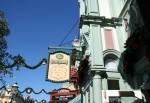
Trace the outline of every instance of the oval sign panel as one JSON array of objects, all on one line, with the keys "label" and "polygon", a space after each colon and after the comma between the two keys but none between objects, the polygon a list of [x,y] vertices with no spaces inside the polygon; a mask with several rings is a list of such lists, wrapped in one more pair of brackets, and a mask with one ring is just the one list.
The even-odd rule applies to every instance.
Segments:
[{"label": "oval sign panel", "polygon": [[59,59],[63,59],[63,55],[61,54],[56,54],[56,58]]}]

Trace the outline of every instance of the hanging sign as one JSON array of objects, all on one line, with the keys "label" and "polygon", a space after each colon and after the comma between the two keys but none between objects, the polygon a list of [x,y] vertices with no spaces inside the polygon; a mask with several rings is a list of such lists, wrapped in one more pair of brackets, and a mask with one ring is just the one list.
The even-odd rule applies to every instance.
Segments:
[{"label": "hanging sign", "polygon": [[53,52],[55,53],[50,53],[49,56],[48,66],[47,79],[53,82],[64,82],[69,80],[70,78],[70,55],[66,53],[62,52]]}]

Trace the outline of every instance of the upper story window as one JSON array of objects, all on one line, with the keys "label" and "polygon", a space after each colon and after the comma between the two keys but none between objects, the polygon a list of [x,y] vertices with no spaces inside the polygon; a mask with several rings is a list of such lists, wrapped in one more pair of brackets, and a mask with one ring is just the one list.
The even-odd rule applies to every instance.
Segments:
[{"label": "upper story window", "polygon": [[110,80],[108,79],[107,83],[108,81],[108,90],[119,90],[120,89],[119,84],[119,80]]},{"label": "upper story window", "polygon": [[104,29],[105,43],[106,48],[109,49],[114,49],[114,44],[113,39],[112,30],[110,29]]},{"label": "upper story window", "polygon": [[127,37],[130,37],[130,33],[129,22],[130,17],[128,13],[127,11],[124,17],[123,23],[126,34],[127,32]]},{"label": "upper story window", "polygon": [[113,71],[117,71],[118,61],[113,59],[109,59],[105,60],[105,68],[108,70]]},{"label": "upper story window", "polygon": [[118,69],[117,70],[118,66],[118,62],[119,60],[117,56],[113,54],[109,54],[104,57],[104,61],[105,67],[107,71],[117,71]]},{"label": "upper story window", "polygon": [[127,37],[130,37],[129,24],[128,19],[125,18],[123,22],[124,24],[125,32],[127,33]]},{"label": "upper story window", "polygon": [[127,32],[129,28],[128,25],[128,19],[125,18],[124,21],[125,31]]}]

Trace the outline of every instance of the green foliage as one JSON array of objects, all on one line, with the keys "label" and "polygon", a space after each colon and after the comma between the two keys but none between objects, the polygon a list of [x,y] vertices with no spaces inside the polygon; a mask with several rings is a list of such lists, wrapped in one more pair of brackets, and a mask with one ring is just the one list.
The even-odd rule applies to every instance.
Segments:
[{"label": "green foliage", "polygon": [[32,70],[37,68],[43,64],[43,62],[47,62],[47,59],[43,58],[39,63],[34,66],[31,66],[25,63],[25,61],[23,57],[19,55],[15,56],[13,56],[7,52],[7,44],[6,37],[8,36],[9,32],[8,24],[5,19],[4,13],[1,11],[0,10],[0,82],[3,75],[1,75],[2,74],[10,74],[11,77],[12,75],[12,69],[13,67],[17,67],[17,70],[19,70],[19,67],[22,66]]},{"label": "green foliage", "polygon": [[0,38],[2,38],[8,35],[9,33],[8,23],[6,22],[4,14],[1,10],[0,13]]},{"label": "green foliage", "polygon": [[9,32],[8,25],[6,21],[6,19],[5,21],[2,17],[0,20],[0,37],[2,37],[7,36],[7,35]]},{"label": "green foliage", "polygon": [[6,51],[7,47],[7,43],[6,39],[7,35],[8,37],[9,31],[8,25],[5,19],[4,14],[1,10],[0,12],[0,72],[1,74],[4,70],[5,72],[6,67],[5,69],[6,62],[7,64],[7,59],[9,55]]}]

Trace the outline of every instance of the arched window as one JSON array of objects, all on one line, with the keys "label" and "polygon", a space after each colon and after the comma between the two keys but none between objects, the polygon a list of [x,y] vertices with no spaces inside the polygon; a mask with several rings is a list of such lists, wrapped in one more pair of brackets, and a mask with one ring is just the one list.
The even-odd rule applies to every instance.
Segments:
[{"label": "arched window", "polygon": [[117,71],[118,61],[118,57],[113,54],[110,54],[106,56],[105,57],[104,59],[105,67],[107,70],[108,71]]}]

